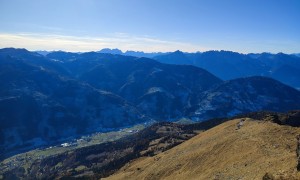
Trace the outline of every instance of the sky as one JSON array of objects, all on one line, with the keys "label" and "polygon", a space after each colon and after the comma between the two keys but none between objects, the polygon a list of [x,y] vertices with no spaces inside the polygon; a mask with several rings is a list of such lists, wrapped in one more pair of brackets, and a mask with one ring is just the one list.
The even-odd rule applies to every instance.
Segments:
[{"label": "sky", "polygon": [[254,53],[267,52],[276,53],[280,52],[289,53],[300,53],[300,0],[0,0],[0,48],[8,47],[25,48],[31,50],[60,50],[76,52],[95,51],[105,48],[118,48],[123,51],[130,50],[150,52],[166,52],[178,50],[190,52],[213,50],[228,50],[243,53]]}]

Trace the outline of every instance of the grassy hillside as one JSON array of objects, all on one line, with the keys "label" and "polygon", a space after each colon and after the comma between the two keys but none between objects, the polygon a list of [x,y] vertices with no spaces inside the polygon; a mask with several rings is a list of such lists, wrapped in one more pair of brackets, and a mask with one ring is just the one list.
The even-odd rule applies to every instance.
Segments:
[{"label": "grassy hillside", "polygon": [[121,169],[107,179],[206,179],[260,179],[270,177],[277,179],[300,179],[300,175],[296,169],[297,164],[296,149],[297,142],[296,137],[300,132],[300,128],[276,124],[269,121],[256,121],[249,118],[245,118],[246,120],[241,128],[237,130],[236,126],[240,119],[231,120],[202,133],[183,143],[169,150],[152,157],[143,157],[128,163]]}]

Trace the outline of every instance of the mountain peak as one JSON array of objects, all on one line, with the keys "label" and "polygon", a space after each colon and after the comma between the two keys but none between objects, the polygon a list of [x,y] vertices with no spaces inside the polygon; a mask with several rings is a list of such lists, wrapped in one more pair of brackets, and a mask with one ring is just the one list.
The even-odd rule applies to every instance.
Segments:
[{"label": "mountain peak", "polygon": [[184,54],[182,51],[178,50],[177,50],[172,53],[176,54]]},{"label": "mountain peak", "polygon": [[40,57],[43,56],[35,52],[31,52],[24,48],[2,48],[4,49],[0,49],[0,57],[3,56],[1,57],[7,56],[22,57],[29,56],[27,57],[31,56],[32,58],[32,56],[36,57]]},{"label": "mountain peak", "polygon": [[0,53],[11,54],[17,53],[20,54],[31,53],[29,51],[23,48],[2,48],[4,49],[0,49]]},{"label": "mountain peak", "polygon": [[99,53],[103,53],[116,54],[122,54],[123,53],[120,49],[114,48],[116,49],[105,48],[97,52]]}]

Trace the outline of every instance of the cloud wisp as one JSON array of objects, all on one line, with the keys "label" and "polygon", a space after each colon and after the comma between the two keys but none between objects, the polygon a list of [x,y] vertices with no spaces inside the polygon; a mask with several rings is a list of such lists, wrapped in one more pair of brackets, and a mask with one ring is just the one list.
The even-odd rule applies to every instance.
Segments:
[{"label": "cloud wisp", "polygon": [[145,36],[140,37],[136,36],[132,36],[127,34],[121,33],[116,33],[112,35],[103,37],[84,37],[70,36],[50,34],[42,34],[22,33],[14,34],[4,33],[0,33],[0,48],[8,47],[25,48],[31,50],[61,50],[73,52],[78,52],[95,51],[99,50],[103,48],[118,48],[123,51],[130,50],[150,52],[166,52],[171,51],[180,50],[188,52],[203,51],[208,49],[202,47],[198,45],[182,42],[171,41],[158,39]]}]

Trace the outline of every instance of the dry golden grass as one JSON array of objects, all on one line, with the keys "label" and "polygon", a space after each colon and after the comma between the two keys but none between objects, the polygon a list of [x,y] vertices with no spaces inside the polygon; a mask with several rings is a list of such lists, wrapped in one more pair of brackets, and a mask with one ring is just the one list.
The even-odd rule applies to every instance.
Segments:
[{"label": "dry golden grass", "polygon": [[210,179],[250,179],[261,179],[267,173],[271,174],[277,179],[300,179],[300,176],[296,169],[297,162],[296,153],[296,137],[300,132],[300,128],[286,126],[282,126],[269,122],[255,121],[248,118],[240,129],[236,131],[236,124],[240,121],[237,119],[222,124],[202,133],[187,141],[167,151],[152,157],[139,158],[129,163],[107,179],[147,179],[151,180],[160,179],[182,180],[183,179],[201,179],[205,180]]}]

